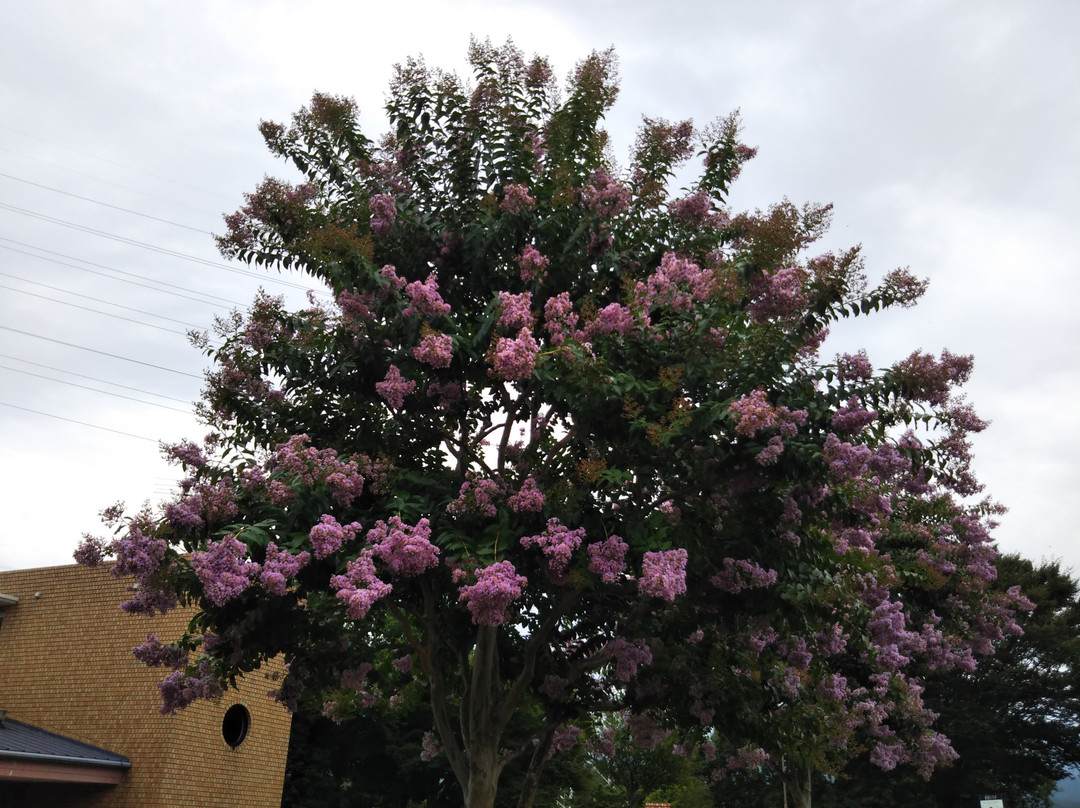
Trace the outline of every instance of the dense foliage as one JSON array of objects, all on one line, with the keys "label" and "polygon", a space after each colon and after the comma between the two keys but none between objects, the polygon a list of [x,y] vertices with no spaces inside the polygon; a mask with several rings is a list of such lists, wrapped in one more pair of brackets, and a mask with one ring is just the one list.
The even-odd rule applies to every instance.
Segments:
[{"label": "dense foliage", "polygon": [[[262,123],[266,144],[303,174],[300,185],[267,179],[231,217],[219,244],[224,255],[261,266],[294,268],[325,284],[333,298],[294,312],[265,294],[244,314],[221,322],[201,412],[212,431],[204,443],[167,447],[191,475],[161,511],[106,514],[118,531],[114,540],[87,539],[78,556],[90,564],[115,554],[116,572],[139,580],[130,611],[153,611],[193,602],[199,613],[182,638],[151,638],[135,655],[175,669],[161,683],[165,711],[178,709],[281,654],[289,665],[277,696],[291,706],[309,699],[337,718],[379,704],[406,709],[424,696],[432,711],[422,754],[443,756],[471,808],[491,806],[503,767],[523,765],[519,804],[531,806],[547,759],[573,746],[589,718],[625,709],[636,744],[660,744],[666,724],[679,723],[718,779],[733,770],[782,765],[798,795],[811,771],[832,771],[863,751],[884,769],[911,760],[924,774],[953,755],[908,670],[968,666],[1011,626],[1012,594],[992,594],[991,504],[975,504],[967,435],[984,425],[953,391],[971,373],[970,357],[920,353],[876,371],[862,352],[823,362],[817,354],[831,322],[916,302],[925,285],[903,270],[868,288],[858,252],[806,254],[828,225],[829,207],[782,202],[767,211],[735,214],[725,205],[729,186],[755,151],[740,143],[734,116],[703,127],[645,118],[626,169],[616,167],[600,122],[617,94],[614,54],[597,52],[579,64],[560,92],[544,59],[524,60],[516,49],[473,43],[471,85],[415,60],[397,68],[388,99],[391,132],[377,145],[360,133],[353,102],[320,94],[287,125]],[[702,167],[691,188],[669,195],[675,171],[694,158]]]}]

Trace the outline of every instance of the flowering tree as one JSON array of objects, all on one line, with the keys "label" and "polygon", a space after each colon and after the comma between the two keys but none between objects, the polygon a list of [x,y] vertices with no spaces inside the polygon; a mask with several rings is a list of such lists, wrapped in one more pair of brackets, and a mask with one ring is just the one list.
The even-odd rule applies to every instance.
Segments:
[{"label": "flowering tree", "polygon": [[[352,101],[319,95],[287,125],[262,123],[266,144],[304,174],[299,185],[267,179],[227,221],[222,253],[260,266],[297,268],[327,285],[333,299],[294,313],[262,294],[247,313],[222,321],[200,413],[212,430],[204,443],[166,447],[191,475],[161,511],[107,515],[119,532],[111,542],[87,538],[77,555],[89,564],[115,554],[115,572],[139,581],[128,610],[151,613],[189,602],[199,610],[183,638],[149,638],[136,656],[173,669],[160,684],[165,712],[218,693],[236,675],[282,654],[288,666],[276,696],[290,705],[313,698],[332,716],[380,703],[409,704],[425,688],[433,716],[424,755],[444,755],[471,808],[492,806],[501,769],[511,760],[530,759],[519,804],[530,806],[546,760],[574,743],[590,715],[630,708],[630,730],[643,746],[657,743],[664,721],[695,727],[716,771],[785,763],[785,772],[833,771],[864,749],[884,768],[914,758],[927,771],[951,754],[907,673],[912,664],[967,665],[1010,625],[1009,603],[984,591],[994,573],[986,523],[993,508],[966,504],[975,490],[966,436],[984,425],[952,391],[971,371],[970,357],[920,354],[877,372],[862,353],[823,363],[817,353],[831,321],[916,302],[925,285],[902,270],[867,289],[857,251],[808,257],[805,252],[827,227],[829,208],[781,203],[767,212],[732,214],[724,204],[729,185],[755,151],[741,144],[734,116],[704,127],[645,118],[625,172],[614,168],[600,122],[617,95],[612,53],[594,54],[576,67],[562,96],[544,59],[525,62],[517,50],[473,43],[471,86],[413,60],[398,68],[388,98],[391,132],[378,146],[359,133]],[[704,166],[693,187],[669,197],[674,171],[696,154]]]}]

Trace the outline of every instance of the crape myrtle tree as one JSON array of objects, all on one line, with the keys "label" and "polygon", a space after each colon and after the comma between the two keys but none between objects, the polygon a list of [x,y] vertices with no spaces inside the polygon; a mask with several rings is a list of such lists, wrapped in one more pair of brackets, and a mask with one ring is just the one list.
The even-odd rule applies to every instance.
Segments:
[{"label": "crape myrtle tree", "polygon": [[[266,144],[303,174],[299,185],[267,178],[227,222],[222,254],[262,267],[298,270],[325,284],[333,297],[296,312],[269,295],[221,323],[200,411],[211,431],[204,443],[166,447],[189,473],[173,502],[129,516],[110,508],[113,540],[87,538],[76,555],[88,563],[115,555],[114,571],[138,581],[128,611],[153,612],[191,604],[197,612],[182,638],[149,638],[135,656],[173,669],[160,684],[164,712],[210,696],[274,657],[286,661],[276,696],[290,706],[314,699],[332,716],[380,703],[407,703],[425,688],[432,719],[423,754],[443,756],[470,808],[493,806],[502,768],[527,761],[518,803],[531,806],[546,761],[575,742],[590,716],[628,708],[638,744],[656,744],[665,721],[696,727],[716,772],[784,763],[786,772],[832,771],[864,750],[882,767],[913,759],[926,772],[952,755],[947,740],[933,732],[909,664],[966,665],[1010,624],[1009,601],[985,590],[994,573],[987,529],[992,507],[975,504],[967,434],[984,426],[952,390],[969,376],[970,357],[920,353],[878,371],[861,352],[823,363],[818,351],[831,322],[915,302],[925,285],[903,270],[868,288],[857,252],[806,254],[828,225],[829,207],[782,202],[766,212],[733,214],[726,205],[728,188],[754,150],[740,143],[734,115],[704,127],[644,118],[626,169],[615,166],[601,122],[617,95],[614,54],[596,52],[578,65],[560,92],[545,59],[526,62],[515,47],[473,43],[471,84],[412,60],[397,68],[389,93],[390,133],[376,145],[359,131],[353,101],[317,94],[289,125],[262,123]],[[692,186],[670,194],[677,169],[692,159],[702,168]]]}]

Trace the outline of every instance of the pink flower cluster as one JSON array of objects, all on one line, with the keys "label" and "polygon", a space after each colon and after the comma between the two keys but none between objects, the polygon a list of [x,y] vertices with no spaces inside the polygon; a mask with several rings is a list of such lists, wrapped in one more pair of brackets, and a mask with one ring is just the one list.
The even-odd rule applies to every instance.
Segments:
[{"label": "pink flower cluster", "polygon": [[540,512],[543,508],[545,501],[545,496],[538,487],[534,478],[530,475],[523,483],[518,492],[508,498],[507,503],[514,512]]},{"label": "pink flower cluster", "polygon": [[405,397],[413,393],[416,387],[416,381],[405,379],[397,366],[391,364],[383,381],[375,383],[376,391],[387,403],[392,409],[400,410],[403,405]]},{"label": "pink flower cluster", "polygon": [[572,554],[580,545],[585,535],[584,527],[572,530],[561,524],[557,518],[553,517],[547,521],[546,529],[543,534],[521,537],[520,542],[523,547],[539,547],[547,560],[550,574],[557,580],[562,579],[566,574]]},{"label": "pink flower cluster", "polygon": [[508,381],[522,381],[531,377],[534,370],[539,347],[529,330],[523,327],[516,338],[512,339],[501,337],[497,339],[493,354],[492,362],[494,375]]},{"label": "pink flower cluster", "polygon": [[583,335],[576,331],[579,316],[573,312],[573,306],[568,292],[563,292],[548,299],[545,304],[545,321],[547,329],[551,337],[551,343],[555,346],[560,346],[569,338],[579,338]]},{"label": "pink flower cluster", "polygon": [[392,232],[397,213],[395,199],[387,194],[373,194],[369,202],[369,209],[371,216],[370,225],[373,232],[384,237]]},{"label": "pink flower cluster", "polygon": [[233,535],[229,534],[219,541],[210,543],[206,551],[192,553],[190,557],[192,566],[203,585],[205,594],[215,605],[220,606],[249,588],[252,578],[259,573],[259,564],[244,559],[248,548]]},{"label": "pink flower cluster", "polygon": [[498,293],[500,312],[497,327],[510,330],[531,329],[535,322],[535,317],[531,311],[531,291],[518,294],[503,291]]},{"label": "pink flower cluster", "polygon": [[602,581],[606,583],[613,583],[626,571],[626,562],[625,557],[629,547],[618,535],[611,535],[605,541],[591,544],[587,548],[590,558],[589,571],[600,576]]},{"label": "pink flower cluster", "polygon": [[517,261],[522,281],[529,284],[535,280],[542,281],[545,275],[550,262],[548,258],[544,256],[532,245],[526,245]]},{"label": "pink flower cluster", "polygon": [[458,515],[474,511],[489,517],[495,517],[498,503],[506,493],[504,484],[496,480],[480,477],[468,472],[466,481],[462,485],[459,491],[459,497],[447,506],[447,512]]},{"label": "pink flower cluster", "polygon": [[325,514],[320,518],[320,523],[312,527],[309,534],[316,558],[323,558],[337,551],[346,542],[353,541],[361,527],[360,523],[354,522],[343,526],[331,515]]},{"label": "pink flower cluster", "polygon": [[475,623],[479,625],[496,626],[503,624],[507,618],[507,610],[510,604],[521,595],[522,588],[527,582],[527,577],[518,575],[511,561],[502,561],[494,563],[487,567],[475,571],[475,584],[462,586],[459,593],[459,601],[466,603]]},{"label": "pink flower cluster", "polygon": [[730,557],[723,559],[723,567],[721,571],[709,579],[713,586],[723,591],[733,594],[737,594],[748,588],[759,588],[768,586],[776,582],[778,575],[776,571],[764,568],[754,562],[741,559],[737,560]]},{"label": "pink flower cluster", "polygon": [[404,288],[411,302],[402,312],[403,317],[420,316],[428,319],[448,315],[452,308],[443,301],[439,293],[435,274],[431,273],[424,282],[416,281],[410,283]]},{"label": "pink flower cluster", "polygon": [[398,275],[395,266],[391,264],[385,264],[380,271],[380,275],[388,281],[393,289],[400,291],[406,287],[406,280]]},{"label": "pink flower cluster", "polygon": [[188,659],[188,652],[172,645],[164,645],[154,634],[147,634],[145,644],[136,647],[131,651],[134,657],[148,667],[166,667],[177,670],[186,666]]},{"label": "pink flower cluster", "polygon": [[336,597],[347,605],[346,613],[350,618],[359,619],[365,617],[375,602],[392,591],[392,586],[380,580],[375,573],[372,548],[365,548],[358,558],[348,563],[346,574],[333,576],[329,582],[336,591]]},{"label": "pink flower cluster", "polygon": [[641,577],[638,582],[639,590],[645,596],[658,598],[672,603],[677,596],[686,592],[686,567],[688,555],[684,548],[678,548],[673,550],[653,552],[646,552],[643,557]]},{"label": "pink flower cluster", "polygon": [[439,549],[430,542],[431,530],[429,520],[423,517],[414,527],[406,524],[398,516],[390,517],[389,525],[381,520],[367,533],[367,540],[374,555],[380,558],[395,575],[415,576],[438,565]]},{"label": "pink flower cluster", "polygon": [[628,719],[627,725],[635,746],[648,751],[654,749],[667,738],[670,732],[657,725],[654,719],[646,714],[635,714]]},{"label": "pink flower cluster", "polygon": [[[336,502],[343,507],[348,507],[356,497],[362,493],[365,481],[357,460],[341,460],[334,449],[318,450],[308,445],[311,441],[305,433],[294,436],[276,448],[266,465],[267,472],[281,471],[305,485],[313,485],[323,480],[329,487]],[[280,489],[274,499],[276,504],[283,504],[291,498],[292,492],[279,483]],[[267,486],[270,494],[274,496],[273,483],[278,481],[271,481]]]},{"label": "pink flower cluster", "polygon": [[593,172],[588,181],[582,190],[582,197],[586,205],[601,219],[607,221],[624,212],[629,208],[631,200],[631,193],[629,189],[616,181],[606,169],[600,168]]},{"label": "pink flower cluster", "polygon": [[596,316],[585,326],[585,334],[591,338],[604,334],[615,334],[621,337],[626,337],[630,335],[639,321],[628,307],[618,303],[612,303],[598,310]]},{"label": "pink flower cluster", "polygon": [[733,755],[729,757],[726,762],[726,767],[730,770],[749,770],[759,768],[769,761],[770,757],[768,753],[763,749],[759,747],[753,747],[748,745],[741,748]]},{"label": "pink flower cluster", "polygon": [[204,661],[200,664],[198,676],[190,676],[179,670],[175,671],[167,676],[158,685],[161,701],[159,712],[164,715],[173,714],[199,699],[216,699],[224,692],[220,682],[214,674],[208,663]]},{"label": "pink flower cluster", "polygon": [[310,554],[306,551],[294,555],[285,550],[279,549],[274,541],[267,545],[266,555],[261,569],[260,578],[265,587],[273,593],[282,596],[286,593],[288,579],[292,578],[310,561]]},{"label": "pink flower cluster", "polygon": [[445,368],[451,364],[453,343],[451,335],[434,332],[430,332],[422,337],[420,345],[412,349],[411,353],[418,360],[437,368]]},{"label": "pink flower cluster", "polygon": [[796,434],[799,426],[806,422],[807,414],[805,410],[791,410],[784,406],[775,407],[769,404],[766,392],[760,388],[732,402],[729,411],[736,424],[736,433],[752,439],[759,431],[769,428],[777,428],[782,436],[790,437]]},{"label": "pink flower cluster", "polygon": [[648,644],[643,640],[630,641],[622,637],[617,637],[602,648],[600,653],[613,659],[615,663],[614,676],[618,681],[627,682],[635,676],[639,667],[651,663],[653,658]]},{"label": "pink flower cluster", "polygon": [[549,760],[555,753],[568,751],[574,747],[577,743],[582,730],[574,725],[563,725],[556,728],[553,734],[551,745],[546,756]]},{"label": "pink flower cluster", "polygon": [[857,397],[852,397],[834,413],[831,423],[833,428],[839,432],[857,434],[866,426],[872,423],[878,418],[878,411],[864,408]]},{"label": "pink flower cluster", "polygon": [[697,304],[707,300],[714,285],[714,274],[712,270],[704,270],[688,259],[681,258],[673,252],[667,252],[662,256],[660,266],[643,282],[637,282],[634,293],[634,302],[637,307],[646,312],[653,307],[664,307],[676,312],[685,313],[691,311]]},{"label": "pink flower cluster", "polygon": [[500,204],[500,209],[511,214],[519,214],[530,209],[535,205],[536,201],[533,197],[529,195],[529,190],[527,186],[516,184],[507,184],[504,188],[504,197]]},{"label": "pink flower cluster", "polygon": [[201,447],[191,441],[186,441],[175,444],[161,444],[161,450],[166,459],[179,463],[186,469],[196,470],[203,467],[207,464],[207,459]]},{"label": "pink flower cluster", "polygon": [[783,320],[802,315],[808,303],[808,297],[803,288],[806,280],[806,271],[798,267],[784,267],[770,273],[762,273],[752,292],[753,299],[747,310],[752,320],[759,322],[771,320]]}]

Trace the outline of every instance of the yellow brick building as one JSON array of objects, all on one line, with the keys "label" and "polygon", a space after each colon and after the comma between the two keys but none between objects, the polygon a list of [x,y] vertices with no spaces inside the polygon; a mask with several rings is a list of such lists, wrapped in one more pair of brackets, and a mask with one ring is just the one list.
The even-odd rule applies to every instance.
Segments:
[{"label": "yellow brick building", "polygon": [[[166,641],[179,636],[193,613],[180,609],[163,616],[132,616],[121,611],[118,605],[129,597],[125,583],[102,568],[69,566],[0,572],[0,704],[10,731],[28,724],[115,754],[98,766],[86,756],[71,755],[74,764],[25,752],[3,752],[4,726],[0,717],[0,808],[26,808],[47,805],[59,808],[175,808],[276,808],[280,805],[290,726],[290,713],[265,695],[274,685],[263,672],[250,674],[217,702],[196,702],[177,715],[160,715],[157,682],[169,671],[145,667],[130,654],[151,632]],[[93,771],[115,782],[92,781]],[[130,761],[129,769],[112,759],[122,756]]]}]

